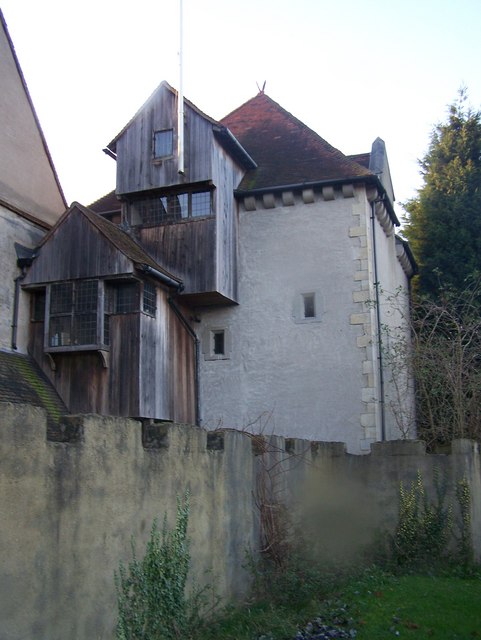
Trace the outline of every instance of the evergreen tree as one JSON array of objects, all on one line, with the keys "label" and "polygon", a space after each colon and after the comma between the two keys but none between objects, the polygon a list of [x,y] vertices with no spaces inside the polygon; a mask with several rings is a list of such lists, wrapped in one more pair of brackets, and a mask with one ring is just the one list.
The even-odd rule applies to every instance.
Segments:
[{"label": "evergreen tree", "polygon": [[410,242],[419,267],[418,292],[434,299],[438,298],[442,289],[448,288],[456,292],[463,292],[469,279],[481,273],[481,112],[466,106],[466,89],[461,89],[456,101],[450,106],[447,121],[436,126],[433,131],[427,153],[420,163],[424,182],[416,197],[405,204],[408,217],[405,233]]}]

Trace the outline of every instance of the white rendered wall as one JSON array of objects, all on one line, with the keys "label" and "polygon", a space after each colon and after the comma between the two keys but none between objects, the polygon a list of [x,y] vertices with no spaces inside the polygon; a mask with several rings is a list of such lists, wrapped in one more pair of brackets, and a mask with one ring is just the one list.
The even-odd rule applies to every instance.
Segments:
[{"label": "white rendered wall", "polygon": [[[364,335],[369,313],[364,300],[368,299],[367,274],[362,283],[359,273],[368,273],[367,248],[355,230],[364,225],[363,238],[369,211],[364,189],[358,188],[347,197],[337,190],[334,199],[326,200],[318,193],[308,205],[298,196],[286,198],[293,206],[283,206],[280,198],[257,201],[256,210],[247,211],[241,206],[239,225],[239,306],[203,311],[196,329],[202,341],[201,370],[201,394],[203,427],[214,428],[218,426],[242,428],[251,425],[250,430],[272,432],[281,435],[319,440],[347,442],[349,451],[359,452],[367,436],[360,417],[365,413],[366,400],[363,396],[368,378],[366,371],[366,344],[373,341]],[[225,328],[227,359],[209,359],[209,331]],[[319,317],[314,321],[299,322],[303,293],[315,292],[319,308]]]},{"label": "white rendered wall", "polygon": [[[22,273],[16,266],[17,257],[14,245],[15,242],[32,249],[39,243],[46,231],[0,205],[0,272],[2,276],[0,282],[0,349],[10,350],[12,345],[12,327],[15,285],[14,280]],[[29,316],[29,295],[20,291],[17,336],[17,348],[19,352],[26,353]]]},{"label": "white rendered wall", "polygon": [[378,277],[380,284],[380,306],[382,349],[384,380],[384,396],[386,440],[415,436],[414,384],[405,367],[408,363],[410,342],[409,321],[410,306],[409,301],[409,282],[398,257],[400,247],[396,245],[394,230],[386,232],[376,217],[376,249],[378,269]]}]

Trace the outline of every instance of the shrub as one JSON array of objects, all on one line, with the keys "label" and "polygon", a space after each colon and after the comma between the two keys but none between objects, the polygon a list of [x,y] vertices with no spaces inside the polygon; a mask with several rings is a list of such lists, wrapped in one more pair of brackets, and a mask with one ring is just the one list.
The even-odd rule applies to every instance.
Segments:
[{"label": "shrub", "polygon": [[158,528],[158,522],[154,520],[144,556],[141,560],[137,559],[135,551],[135,540],[132,539],[132,559],[127,568],[121,563],[115,577],[119,613],[116,640],[173,640],[187,634],[189,629],[198,610],[195,605],[199,598],[194,597],[194,601],[186,599],[185,590],[190,564],[189,542],[187,536],[187,530],[189,514],[189,497],[187,493],[182,501],[177,499],[177,511],[174,529],[168,528],[166,515],[160,532]]}]

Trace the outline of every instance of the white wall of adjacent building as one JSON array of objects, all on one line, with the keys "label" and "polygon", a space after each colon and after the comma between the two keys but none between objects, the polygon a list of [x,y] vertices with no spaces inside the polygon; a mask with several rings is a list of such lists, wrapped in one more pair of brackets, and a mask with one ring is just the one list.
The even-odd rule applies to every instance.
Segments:
[{"label": "white wall of adjacent building", "polygon": [[[254,210],[246,210],[241,202],[239,216],[239,306],[203,310],[196,328],[201,341],[201,396],[203,427],[232,427],[307,439],[346,442],[351,452],[367,450],[371,442],[380,439],[379,379],[376,372],[377,360],[373,304],[372,239],[370,232],[370,206],[363,186],[344,191],[336,190],[333,199],[325,199],[321,193],[309,194],[304,203],[302,196],[290,194],[284,201],[293,203],[286,207],[281,196],[265,200],[257,198]],[[380,250],[380,272],[389,273],[389,281],[406,281],[390,242],[377,221]],[[304,318],[304,296],[313,294],[315,301],[315,318]],[[213,334],[224,331],[224,355],[214,353]],[[396,432],[390,425],[389,434]]]}]

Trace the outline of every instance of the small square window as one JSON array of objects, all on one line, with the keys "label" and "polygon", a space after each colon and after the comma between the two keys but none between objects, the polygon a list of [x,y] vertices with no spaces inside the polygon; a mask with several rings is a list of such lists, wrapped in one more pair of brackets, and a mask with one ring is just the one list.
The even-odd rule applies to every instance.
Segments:
[{"label": "small square window", "polygon": [[303,312],[304,318],[316,318],[315,293],[307,293],[303,295]]},{"label": "small square window", "polygon": [[293,300],[292,312],[292,316],[295,323],[305,324],[316,323],[321,323],[323,315],[323,299],[320,291],[303,292],[297,291]]},{"label": "small square window", "polygon": [[202,342],[202,352],[203,350],[205,360],[223,360],[230,359],[231,345],[231,340],[228,328],[218,328],[209,328],[205,330]]},{"label": "small square window", "polygon": [[153,148],[153,155],[154,159],[159,159],[172,156],[173,154],[173,129],[166,129],[168,130],[154,131]]},{"label": "small square window", "polygon": [[212,332],[212,351],[214,355],[225,355],[225,335],[224,330],[218,330]]}]

